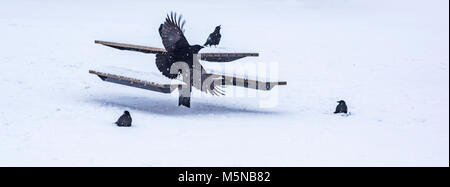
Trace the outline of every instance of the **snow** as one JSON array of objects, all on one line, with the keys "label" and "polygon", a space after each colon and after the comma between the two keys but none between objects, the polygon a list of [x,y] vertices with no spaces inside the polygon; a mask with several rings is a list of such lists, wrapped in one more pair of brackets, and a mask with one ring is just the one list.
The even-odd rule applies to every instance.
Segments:
[{"label": "snow", "polygon": [[[328,0],[236,1],[160,1],[37,1],[16,0],[2,2],[0,8],[0,67],[2,71],[0,75],[0,166],[445,166],[449,167],[449,2],[445,0],[363,0],[332,1]],[[167,13],[173,10],[182,13],[186,21],[185,34],[191,44],[202,44],[217,25],[222,25],[222,39],[219,47],[247,52],[259,52],[260,57],[250,57],[227,64],[205,63],[208,68],[221,70],[222,66],[239,72],[249,64],[275,64],[271,77],[289,82],[287,86],[280,86],[269,92],[258,92],[241,88],[226,87],[227,97],[213,97],[199,94],[192,99],[192,109],[179,107],[176,93],[169,95],[104,82],[87,71],[91,68],[113,66],[138,71],[158,73],[154,60],[154,55],[118,50],[96,44],[93,40],[100,40],[158,47],[163,47],[157,30]],[[113,123],[125,110],[129,110],[133,119],[133,128],[117,128]],[[352,115],[346,117],[332,114],[337,100],[346,100]],[[270,103],[264,107],[261,102]]]}]

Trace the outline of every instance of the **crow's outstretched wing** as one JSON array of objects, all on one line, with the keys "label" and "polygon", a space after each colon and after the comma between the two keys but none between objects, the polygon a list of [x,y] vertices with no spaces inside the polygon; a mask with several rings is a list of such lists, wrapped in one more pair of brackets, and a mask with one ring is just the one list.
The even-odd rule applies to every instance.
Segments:
[{"label": "crow's outstretched wing", "polygon": [[188,47],[190,46],[183,33],[183,27],[185,23],[185,21],[181,22],[182,16],[180,15],[177,20],[177,16],[176,13],[171,13],[170,16],[168,14],[164,24],[160,25],[159,31],[161,38],[162,36],[162,41],[165,48],[168,52],[172,52],[177,49],[181,48]]},{"label": "crow's outstretched wing", "polygon": [[178,77],[178,74],[172,74],[170,73],[170,69],[173,63],[174,63],[172,59],[171,61],[171,56],[170,56],[166,53],[159,53],[161,54],[156,54],[156,58],[155,62],[158,69],[163,75],[171,79],[174,79]]}]

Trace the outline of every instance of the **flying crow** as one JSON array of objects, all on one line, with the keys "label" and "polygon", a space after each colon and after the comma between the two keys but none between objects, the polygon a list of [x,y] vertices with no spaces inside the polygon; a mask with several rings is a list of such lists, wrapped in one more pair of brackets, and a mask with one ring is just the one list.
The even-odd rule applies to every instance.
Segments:
[{"label": "flying crow", "polygon": [[212,45],[217,46],[219,44],[221,37],[220,31],[221,27],[221,25],[220,25],[216,27],[213,33],[210,34],[205,44],[203,45],[205,46],[209,45],[210,46]]},{"label": "flying crow", "polygon": [[115,124],[120,127],[130,127],[132,122],[132,119],[129,112],[128,111],[124,111],[124,114],[119,118]]},{"label": "flying crow", "polygon": [[[184,28],[185,21],[182,21],[182,16],[177,17],[177,13],[171,13],[170,16],[168,14],[164,23],[160,25],[159,29],[159,33],[162,39],[162,42],[167,52],[156,54],[156,62],[157,68],[161,71],[163,75],[171,79],[177,78],[180,73],[191,73],[191,79],[190,83],[192,86],[193,80],[192,82],[193,74],[192,76],[193,66],[193,55],[198,53],[203,47],[199,45],[190,45],[184,35]],[[170,69],[175,62],[181,62],[186,62],[190,69],[190,72],[178,72],[178,74],[171,74]],[[197,86],[196,88],[208,93],[209,92],[214,95],[224,95],[223,90],[220,89],[219,86],[213,83],[207,88],[203,88]],[[211,74],[207,74],[202,65],[200,68],[202,72],[201,77],[202,82],[208,78]]]}]

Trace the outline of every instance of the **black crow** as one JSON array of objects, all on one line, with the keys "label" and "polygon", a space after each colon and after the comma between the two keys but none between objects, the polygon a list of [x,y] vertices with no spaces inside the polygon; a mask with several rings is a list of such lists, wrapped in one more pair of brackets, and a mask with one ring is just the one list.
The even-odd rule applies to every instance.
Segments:
[{"label": "black crow", "polygon": [[346,101],[341,100],[340,101],[336,101],[339,103],[337,107],[336,106],[336,111],[334,112],[335,114],[340,113],[347,113],[348,111],[347,106],[345,102]]},{"label": "black crow", "polygon": [[221,27],[221,25],[220,25],[216,27],[213,33],[210,34],[205,44],[203,45],[205,46],[209,45],[210,46],[212,45],[217,46],[219,44],[221,37],[220,31]]},{"label": "black crow", "polygon": [[[171,66],[176,62],[185,62],[189,66],[191,75],[191,79],[190,83],[193,83],[192,79],[193,77],[192,73],[193,69],[193,54],[197,54],[204,47],[199,45],[190,45],[184,35],[184,28],[185,21],[182,21],[182,16],[177,17],[177,13],[171,13],[170,16],[168,14],[164,23],[160,25],[159,29],[159,33],[162,39],[162,42],[167,52],[161,53],[156,55],[156,62],[157,68],[161,71],[163,75],[171,79],[177,78],[180,73],[187,73],[185,72],[180,72],[177,74],[171,74],[170,71]],[[212,84],[210,88],[204,89],[205,92],[209,92],[214,95],[223,95],[223,91],[216,85]],[[203,67],[200,67],[202,72],[201,79],[202,82],[208,78],[211,75],[203,72],[206,72]],[[196,87],[198,89],[202,88]]]},{"label": "black crow", "polygon": [[119,118],[115,124],[120,127],[130,127],[132,122],[132,119],[129,112],[128,111],[124,111],[124,114]]}]

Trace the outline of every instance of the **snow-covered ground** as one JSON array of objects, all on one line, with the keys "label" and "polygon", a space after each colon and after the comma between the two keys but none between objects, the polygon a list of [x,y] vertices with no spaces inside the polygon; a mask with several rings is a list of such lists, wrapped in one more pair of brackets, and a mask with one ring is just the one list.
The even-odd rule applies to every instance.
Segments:
[{"label": "snow-covered ground", "polygon": [[[0,166],[449,166],[449,0],[334,0],[200,1],[92,1],[51,1],[1,0],[0,8]],[[93,67],[114,66],[138,71],[157,72],[153,55],[118,50],[95,44],[94,39],[158,47],[163,47],[157,30],[167,13],[173,10],[183,14],[186,21],[186,36],[191,44],[203,44],[216,25],[222,25],[222,40],[219,47],[259,52],[261,57],[244,59],[225,65],[229,67],[243,67],[248,63],[277,63],[278,79],[287,81],[289,85],[275,89],[276,103],[274,107],[262,108],[259,103],[268,99],[244,89],[229,87],[225,90],[232,96],[192,98],[192,109],[177,106],[178,97],[104,82],[87,71]],[[112,124],[125,110],[129,110],[133,118],[133,128],[119,128]],[[347,100],[352,115],[347,117],[331,114],[339,99]],[[236,92],[247,93],[249,97],[234,97]],[[214,69],[217,64],[204,64]]]}]

